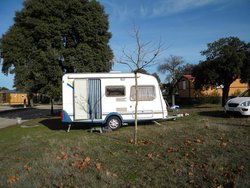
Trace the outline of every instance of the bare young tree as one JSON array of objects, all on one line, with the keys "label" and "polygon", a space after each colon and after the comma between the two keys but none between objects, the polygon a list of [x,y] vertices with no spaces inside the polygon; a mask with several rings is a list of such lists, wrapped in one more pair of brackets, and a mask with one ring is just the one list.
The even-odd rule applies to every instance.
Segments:
[{"label": "bare young tree", "polygon": [[135,106],[135,119],[134,140],[134,144],[137,144],[138,121],[137,117],[138,105],[138,82],[137,77],[139,72],[157,63],[157,58],[158,58],[160,54],[163,50],[163,45],[161,41],[161,39],[158,44],[154,44],[150,42],[144,42],[141,40],[140,31],[138,28],[134,28],[133,38],[135,39],[135,47],[131,50],[126,50],[124,47],[122,50],[123,55],[119,61],[118,62],[118,63],[123,64],[129,67],[129,68],[135,75],[135,92],[136,96],[135,97],[136,101]]},{"label": "bare young tree", "polygon": [[167,79],[169,82],[171,86],[171,88],[169,88],[170,94],[171,96],[172,94],[172,104],[174,107],[175,103],[175,97],[174,92],[175,94],[175,88],[177,84],[179,76],[180,71],[180,67],[183,65],[184,61],[182,57],[180,56],[170,55],[170,57],[166,59],[164,63],[158,66],[158,71],[164,73],[168,72]]}]

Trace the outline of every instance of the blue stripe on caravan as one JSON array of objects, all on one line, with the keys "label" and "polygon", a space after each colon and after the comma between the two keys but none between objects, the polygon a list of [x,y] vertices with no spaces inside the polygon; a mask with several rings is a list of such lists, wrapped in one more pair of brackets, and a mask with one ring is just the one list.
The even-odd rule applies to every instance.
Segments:
[{"label": "blue stripe on caravan", "polygon": [[65,123],[71,123],[72,121],[70,117],[66,111],[62,110],[61,114],[62,112],[62,116],[61,119],[62,117],[62,122]]},{"label": "blue stripe on caravan", "polygon": [[74,89],[74,87],[68,83],[67,82],[67,86],[72,87],[70,88]]}]

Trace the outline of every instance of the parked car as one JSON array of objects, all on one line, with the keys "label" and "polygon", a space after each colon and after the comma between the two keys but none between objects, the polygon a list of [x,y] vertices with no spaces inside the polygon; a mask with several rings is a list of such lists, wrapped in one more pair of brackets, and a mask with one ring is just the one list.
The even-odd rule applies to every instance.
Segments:
[{"label": "parked car", "polygon": [[226,105],[224,107],[226,113],[231,114],[240,114],[246,116],[250,116],[250,89],[248,89],[237,97],[231,99],[227,101]]}]

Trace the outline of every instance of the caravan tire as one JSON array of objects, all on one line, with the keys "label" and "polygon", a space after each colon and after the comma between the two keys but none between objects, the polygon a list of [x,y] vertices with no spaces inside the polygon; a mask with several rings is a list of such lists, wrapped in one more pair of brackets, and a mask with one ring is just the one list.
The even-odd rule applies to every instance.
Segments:
[{"label": "caravan tire", "polygon": [[110,127],[112,130],[116,130],[120,128],[121,126],[121,121],[119,117],[115,116],[110,116],[112,117],[109,117],[106,123],[106,125]]}]

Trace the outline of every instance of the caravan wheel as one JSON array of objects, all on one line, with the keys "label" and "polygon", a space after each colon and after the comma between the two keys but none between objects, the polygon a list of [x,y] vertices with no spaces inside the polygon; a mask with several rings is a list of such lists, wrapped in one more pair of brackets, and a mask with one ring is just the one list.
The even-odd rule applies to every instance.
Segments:
[{"label": "caravan wheel", "polygon": [[110,127],[112,130],[116,130],[120,128],[121,126],[121,121],[119,117],[115,116],[110,116],[112,117],[109,117],[106,123],[106,125]]}]

